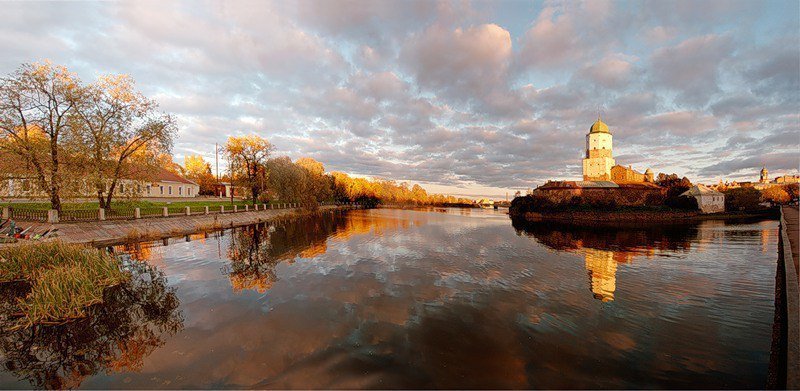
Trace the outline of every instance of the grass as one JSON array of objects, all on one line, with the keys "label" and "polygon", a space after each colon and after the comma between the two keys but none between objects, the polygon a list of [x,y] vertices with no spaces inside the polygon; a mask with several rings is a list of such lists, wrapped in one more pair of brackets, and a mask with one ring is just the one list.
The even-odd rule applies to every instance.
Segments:
[{"label": "grass", "polygon": [[[161,207],[183,207],[187,206],[194,207],[201,207],[208,206],[211,208],[218,208],[222,206],[229,208],[235,205],[243,207],[248,204],[252,206],[252,202],[247,200],[236,200],[232,203],[229,199],[218,199],[220,200],[172,201],[129,201],[123,200],[113,202],[112,209],[152,208]],[[0,202],[0,207],[7,206],[18,208],[45,210],[50,209],[50,202]],[[63,210],[76,210],[99,209],[98,202],[66,202],[62,204]],[[270,202],[276,204],[283,202]]]},{"label": "grass", "polygon": [[0,283],[23,281],[31,285],[31,292],[26,296],[18,299],[18,306],[22,316],[18,324],[21,328],[36,324],[45,324],[60,323],[85,316],[87,307],[102,302],[104,289],[121,283],[129,279],[129,274],[121,270],[117,261],[113,256],[100,250],[80,245],[52,241],[30,243],[0,248]]}]

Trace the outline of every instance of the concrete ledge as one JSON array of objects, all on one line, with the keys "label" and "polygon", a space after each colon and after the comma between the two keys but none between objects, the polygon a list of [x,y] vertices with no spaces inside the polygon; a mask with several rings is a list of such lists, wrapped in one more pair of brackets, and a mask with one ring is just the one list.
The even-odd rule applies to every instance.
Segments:
[{"label": "concrete ledge", "polygon": [[786,389],[800,389],[800,335],[798,335],[800,324],[800,295],[798,283],[798,275],[794,265],[793,256],[791,249],[791,241],[787,231],[788,226],[783,211],[782,207],[780,220],[781,228],[781,242],[780,255],[783,261],[785,278],[786,310],[787,343],[786,352]]},{"label": "concrete ledge", "polygon": [[[248,225],[278,220],[312,212],[300,209],[284,209],[280,210],[270,210],[208,215],[202,214],[184,215],[167,218],[128,220],[63,223],[52,226],[59,230],[59,239],[66,242],[87,244],[97,246],[104,246],[129,241],[159,239],[167,237],[186,235],[201,232]],[[329,211],[354,209],[348,206],[323,206],[318,211]]]}]

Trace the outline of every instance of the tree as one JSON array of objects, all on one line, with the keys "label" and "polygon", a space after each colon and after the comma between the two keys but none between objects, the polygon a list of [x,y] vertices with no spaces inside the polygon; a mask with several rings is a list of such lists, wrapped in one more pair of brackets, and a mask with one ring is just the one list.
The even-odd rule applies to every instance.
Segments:
[{"label": "tree", "polygon": [[5,139],[4,150],[18,158],[21,164],[29,165],[32,169],[33,176],[38,186],[48,195],[52,209],[61,211],[61,201],[64,184],[62,169],[65,164],[65,152],[62,138],[70,129],[69,116],[74,112],[76,95],[80,94],[80,81],[63,66],[55,66],[47,62],[42,63],[23,64],[11,75],[0,79],[0,131]]},{"label": "tree", "polygon": [[229,137],[226,144],[223,148],[224,153],[228,163],[232,181],[250,189],[252,199],[254,203],[258,202],[259,196],[266,187],[269,174],[266,168],[266,163],[274,147],[268,140],[256,135],[249,135],[241,137]]},{"label": "tree", "polygon": [[725,209],[728,211],[755,210],[760,208],[760,197],[761,195],[759,191],[751,187],[742,187],[738,188],[734,188],[724,191],[725,197]]},{"label": "tree", "polygon": [[201,155],[187,155],[184,159],[184,171],[187,178],[197,182],[200,188],[200,194],[207,195],[214,195],[214,193],[217,182],[212,173],[210,164],[205,161]]},{"label": "tree", "polygon": [[314,203],[327,200],[331,198],[333,194],[332,189],[332,182],[330,177],[326,175],[323,164],[311,158],[305,157],[297,160],[295,164],[306,171],[306,189],[305,200]]},{"label": "tree", "polygon": [[113,196],[120,179],[147,179],[147,173],[152,171],[141,167],[142,161],[132,164],[132,157],[148,148],[168,153],[171,148],[175,130],[174,120],[168,115],[157,111],[159,105],[135,90],[133,79],[125,75],[102,76],[93,84],[83,88],[75,100],[73,120],[73,136],[77,146],[87,158],[98,201],[101,208],[110,209]]},{"label": "tree", "polygon": [[271,159],[266,163],[269,172],[268,185],[269,189],[276,195],[279,200],[286,201],[295,201],[301,199],[306,192],[306,171],[298,165],[293,163],[290,158],[285,156],[277,158]]},{"label": "tree", "polygon": [[790,195],[783,186],[772,186],[762,191],[761,196],[762,200],[772,203],[773,205],[778,204],[787,204],[791,199]]}]

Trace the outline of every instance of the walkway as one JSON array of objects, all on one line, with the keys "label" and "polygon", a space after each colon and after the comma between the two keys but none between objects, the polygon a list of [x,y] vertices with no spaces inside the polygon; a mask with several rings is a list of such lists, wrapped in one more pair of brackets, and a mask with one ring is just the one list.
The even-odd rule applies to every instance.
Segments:
[{"label": "walkway", "polygon": [[780,256],[783,260],[784,270],[786,314],[786,338],[787,342],[786,357],[786,389],[800,389],[800,292],[798,258],[800,254],[798,247],[800,240],[798,206],[783,206],[781,220],[781,252]]}]

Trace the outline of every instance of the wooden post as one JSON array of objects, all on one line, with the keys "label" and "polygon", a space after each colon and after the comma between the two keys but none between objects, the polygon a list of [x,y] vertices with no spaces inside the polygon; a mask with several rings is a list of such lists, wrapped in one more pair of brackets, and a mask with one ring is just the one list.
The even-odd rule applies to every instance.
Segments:
[{"label": "wooden post", "polygon": [[168,207],[163,207],[162,212],[162,216],[164,217],[168,217],[169,215]]},{"label": "wooden post", "polygon": [[258,211],[258,204],[254,204],[254,211]]},{"label": "wooden post", "polygon": [[204,214],[207,215],[209,214],[209,208],[210,207],[206,206],[204,208]]},{"label": "wooden post", "polygon": [[236,205],[233,206],[233,211],[234,213],[238,212],[238,206]]},{"label": "wooden post", "polygon": [[59,221],[59,215],[57,210],[51,209],[49,210],[48,211],[48,218],[47,222],[50,223],[58,223]]},{"label": "wooden post", "polygon": [[134,209],[134,218],[136,219],[140,219],[141,217],[140,207],[139,209],[138,207]]},{"label": "wooden post", "polygon": [[99,209],[98,210],[98,220],[103,221],[106,219],[105,216],[105,209],[101,208]]},{"label": "wooden post", "polygon": [[246,204],[245,207],[245,212],[248,212],[249,210],[249,204]]},{"label": "wooden post", "polygon": [[9,219],[10,217],[10,209],[8,206],[4,206],[2,210],[2,219],[5,220]]},{"label": "wooden post", "polygon": [[185,209],[185,214],[186,216],[190,216],[191,215],[191,211],[189,206],[186,206]]},{"label": "wooden post", "polygon": [[225,213],[225,210],[224,205],[221,205],[220,208],[220,213],[223,214]]},{"label": "wooden post", "polygon": [[274,209],[274,204],[270,204],[270,209]]}]

